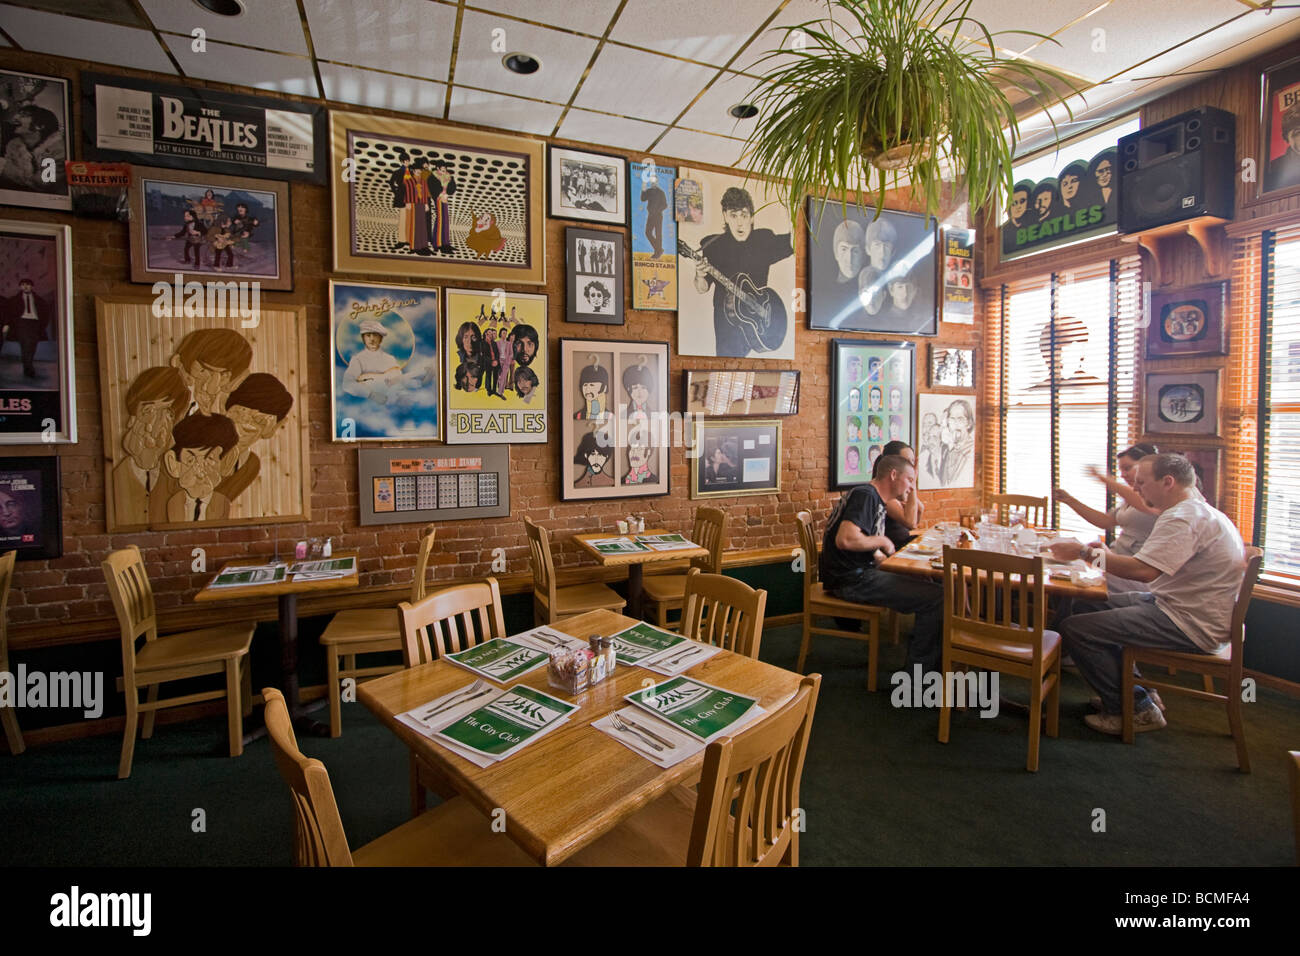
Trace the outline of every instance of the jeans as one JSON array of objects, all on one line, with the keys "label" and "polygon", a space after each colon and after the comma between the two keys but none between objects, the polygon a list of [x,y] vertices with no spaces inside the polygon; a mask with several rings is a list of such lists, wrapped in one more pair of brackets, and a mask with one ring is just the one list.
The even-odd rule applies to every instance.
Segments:
[{"label": "jeans", "polygon": [[908,647],[906,669],[910,671],[918,662],[924,671],[937,671],[941,664],[944,591],[941,585],[907,576],[873,569],[866,571],[857,579],[841,583],[833,589],[826,589],[832,596],[848,601],[885,607],[901,612],[915,614],[915,621]]},{"label": "jeans", "polygon": [[[1111,595],[1107,601],[1071,601],[1062,606],[1056,618],[1056,629],[1062,634],[1064,651],[1071,656],[1081,675],[1101,697],[1103,714],[1117,715],[1121,712],[1122,663],[1124,646],[1154,647],[1186,652],[1205,653],[1192,640],[1182,633],[1169,617],[1154,604],[1154,596],[1148,592],[1124,592]],[[1154,706],[1143,687],[1134,685],[1135,714]]]}]

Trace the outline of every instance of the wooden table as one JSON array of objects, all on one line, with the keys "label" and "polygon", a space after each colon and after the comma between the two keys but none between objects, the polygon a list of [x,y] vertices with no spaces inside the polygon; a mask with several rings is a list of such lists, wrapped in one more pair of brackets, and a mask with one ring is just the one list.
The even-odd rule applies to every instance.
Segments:
[{"label": "wooden table", "polygon": [[643,618],[643,565],[650,563],[705,557],[709,555],[708,549],[702,547],[665,551],[648,550],[643,552],[610,555],[599,552],[589,543],[594,540],[616,537],[632,537],[636,534],[667,534],[674,533],[667,529],[658,528],[640,532],[624,534],[617,532],[599,532],[575,535],[574,540],[597,559],[604,566],[626,566],[628,570],[628,614],[638,620]]},{"label": "wooden table", "polygon": [[[281,650],[281,688],[290,713],[300,728],[316,736],[329,736],[329,728],[310,719],[299,701],[299,690],[297,646],[298,634],[297,598],[299,594],[358,587],[359,551],[338,551],[331,554],[331,559],[352,557],[356,560],[352,574],[332,579],[296,581],[288,574],[283,582],[247,586],[214,588],[210,583],[194,595],[196,603],[276,596],[278,606],[278,619]],[[223,566],[214,578],[230,568],[265,565],[266,560],[242,559]],[[257,728],[246,736],[250,740],[264,735],[266,728]]]},{"label": "wooden table", "polygon": [[[506,833],[528,854],[544,865],[558,864],[673,787],[696,776],[702,767],[704,750],[669,769],[662,769],[589,724],[624,706],[623,696],[640,688],[646,679],[668,679],[639,667],[619,665],[612,677],[574,697],[549,688],[544,666],[518,682],[581,705],[565,725],[496,764],[482,769],[396,720],[397,716],[472,682],[474,674],[443,659],[366,682],[358,687],[359,699],[413,750],[445,774],[457,791],[488,815],[498,808],[505,810]],[[759,704],[771,713],[797,692],[802,676],[725,650],[687,671],[694,678],[759,699]],[[569,619],[561,630],[576,637],[614,633],[639,622],[609,610],[597,610]]]},{"label": "wooden table", "polygon": [[[911,551],[914,543],[897,552],[878,565],[880,570],[937,580],[942,580],[943,571],[932,567],[930,562],[935,555],[918,555]],[[1096,584],[1090,585],[1076,584],[1069,579],[1046,576],[1044,588],[1047,596],[1064,597],[1104,601],[1108,596],[1108,591],[1104,578]]]}]

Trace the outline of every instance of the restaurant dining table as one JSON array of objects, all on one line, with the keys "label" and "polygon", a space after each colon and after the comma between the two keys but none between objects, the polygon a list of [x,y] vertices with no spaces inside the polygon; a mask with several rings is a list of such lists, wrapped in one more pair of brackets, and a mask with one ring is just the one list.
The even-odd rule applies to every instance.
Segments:
[{"label": "restaurant dining table", "polygon": [[[920,547],[919,538],[915,538],[904,547],[878,565],[880,570],[920,577],[938,581],[943,577],[943,570],[934,566],[935,557],[942,558],[942,545],[936,553]],[[1046,573],[1044,587],[1046,595],[1050,597],[1103,601],[1109,596],[1104,576],[1093,583],[1072,581],[1070,577],[1053,575]],[[1045,558],[1045,572],[1051,571],[1050,559]],[[960,547],[969,547],[972,543],[963,538]]]},{"label": "restaurant dining table", "polygon": [[[650,549],[642,552],[609,554],[598,551],[590,542],[616,537],[635,537],[635,535],[616,532],[595,532],[575,535],[576,542],[606,567],[627,567],[628,575],[627,611],[629,615],[639,620],[643,618],[643,569],[645,564],[709,556],[708,549],[698,546],[694,548],[662,551]],[[635,534],[660,535],[674,533],[666,529],[652,529]]]},{"label": "restaurant dining table", "polygon": [[[212,581],[195,595],[194,601],[200,603],[276,596],[280,647],[280,687],[295,725],[302,731],[317,736],[329,736],[329,726],[313,720],[299,701],[298,656],[297,652],[298,632],[297,598],[302,593],[316,593],[357,587],[359,582],[359,551],[336,551],[327,560],[354,558],[351,574],[321,579],[300,579],[287,573],[282,581],[242,586],[214,587]],[[240,559],[224,565],[213,578],[214,583],[226,571],[241,567],[267,565],[265,559]],[[265,727],[256,727],[246,734],[245,743],[265,735]]]},{"label": "restaurant dining table", "polygon": [[[485,769],[452,752],[400,721],[397,717],[473,681],[473,673],[443,658],[363,683],[358,689],[359,699],[415,753],[441,771],[454,788],[484,813],[484,827],[495,810],[503,810],[506,834],[542,865],[557,865],[677,785],[695,779],[703,766],[704,749],[665,770],[590,724],[624,706],[626,694],[667,678],[638,666],[620,664],[604,682],[574,695],[550,688],[545,665],[510,684],[536,688],[580,707],[564,725]],[[755,699],[770,714],[796,694],[802,675],[723,650],[684,672],[691,678]],[[569,619],[556,629],[577,638],[613,634],[642,622],[608,610],[595,610]]]}]

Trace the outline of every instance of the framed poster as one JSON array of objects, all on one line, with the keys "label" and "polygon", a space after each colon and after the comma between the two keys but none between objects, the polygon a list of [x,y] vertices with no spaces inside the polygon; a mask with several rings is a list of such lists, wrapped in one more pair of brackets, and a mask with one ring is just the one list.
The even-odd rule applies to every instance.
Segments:
[{"label": "framed poster", "polygon": [[61,496],[60,487],[59,459],[53,456],[0,458],[0,553],[15,550],[17,560],[35,560],[57,558],[62,556]]},{"label": "framed poster", "polygon": [[301,522],[310,518],[310,486],[305,309],[301,307],[262,308],[258,325],[247,329],[238,315],[189,315],[181,310],[160,322],[152,300],[96,299],[104,441],[107,531],[116,532]]},{"label": "framed poster", "polygon": [[84,158],[273,180],[299,180],[323,185],[326,177],[324,107],[267,96],[256,96],[83,71],[81,77]]},{"label": "framed poster", "polygon": [[1056,176],[1049,176],[1037,181],[1022,180],[1015,183],[1010,194],[1006,220],[1001,225],[1000,259],[1004,262],[1082,239],[1115,231],[1118,221],[1118,145],[1106,145],[1091,157],[1078,157],[1067,162]]},{"label": "framed poster", "polygon": [[669,350],[667,342],[561,339],[561,397],[562,440],[560,447],[561,499],[572,500],[654,496],[669,493],[668,390]]},{"label": "framed poster", "polygon": [[974,389],[975,350],[929,344],[929,383],[931,388],[951,388]]},{"label": "framed poster", "polygon": [[509,480],[509,447],[502,445],[485,445],[474,448],[469,454],[442,446],[383,448],[362,448],[358,450],[358,480],[361,525],[389,524],[508,517],[510,509]]},{"label": "framed poster", "polygon": [[779,420],[748,420],[739,422],[716,419],[700,419],[695,422],[695,445],[701,454],[691,459],[691,498],[733,497],[779,493],[781,487],[781,424]]},{"label": "framed poster", "polygon": [[1260,125],[1260,154],[1263,158],[1261,174],[1259,178],[1259,199],[1300,192],[1300,56],[1268,67],[1262,74],[1262,113]]},{"label": "framed poster", "polygon": [[1197,485],[1209,505],[1217,509],[1219,497],[1219,477],[1222,458],[1222,448],[1178,446],[1167,450],[1187,458],[1192,465],[1196,475]]},{"label": "framed poster", "polygon": [[907,213],[884,209],[876,219],[875,210],[809,198],[806,209],[808,230],[809,327],[816,330],[878,332],[905,335],[933,335],[937,334],[936,270],[937,225],[934,220]]},{"label": "framed poster", "polygon": [[621,156],[548,145],[550,214],[551,218],[586,221],[626,226],[628,219],[627,202],[627,160]]},{"label": "framed poster", "polygon": [[733,417],[748,417],[798,414],[800,371],[741,371],[711,369],[706,370],[685,370],[683,377],[685,394],[683,409],[687,413]]},{"label": "framed poster", "polygon": [[[223,302],[236,293],[243,308],[255,308],[260,289],[289,290],[293,288],[288,184],[185,171],[136,168],[129,188],[131,281],[139,283],[183,283],[189,280],[220,279],[198,294],[221,292]],[[175,309],[181,309],[180,302],[200,287],[177,289]],[[229,280],[241,280],[238,287]]]},{"label": "framed poster", "polygon": [[624,325],[624,238],[621,232],[568,227],[565,231],[567,291],[566,322]]},{"label": "framed poster", "polygon": [[70,148],[68,80],[62,78],[20,71],[0,70],[0,100],[3,104],[3,114],[0,120],[0,195],[0,204],[70,211],[72,207],[64,163],[71,158]]},{"label": "framed poster", "polygon": [[1170,291],[1153,291],[1151,295],[1151,312],[1146,330],[1147,358],[1228,354],[1224,317],[1228,299],[1228,281]]},{"label": "framed poster", "polygon": [[792,304],[795,281],[795,264],[789,219],[776,194],[761,180],[695,170],[681,171],[702,186],[702,220],[678,222],[678,354],[717,357],[746,357],[794,360],[795,325]]},{"label": "framed poster", "polygon": [[676,244],[677,224],[673,209],[673,199],[676,168],[646,162],[632,161],[628,202],[631,211],[632,257],[631,261],[633,309],[675,311],[678,303]]},{"label": "framed poster", "polygon": [[332,168],[350,171],[350,177],[334,176],[332,196],[334,261],[336,270],[357,273],[540,285],[545,283],[542,160],[541,142],[421,122],[331,111]]},{"label": "framed poster", "polygon": [[975,280],[973,266],[975,231],[957,228],[944,228],[942,232],[943,264],[943,291],[941,307],[941,321],[948,323],[972,325],[974,321]]},{"label": "framed poster", "polygon": [[546,295],[482,290],[444,289],[445,328],[443,345],[446,388],[446,442],[451,443],[547,443],[548,348]]},{"label": "framed poster", "polygon": [[843,488],[870,482],[872,466],[889,440],[901,440],[915,446],[912,415],[915,377],[915,343],[848,339],[834,339],[831,344],[833,427],[831,450],[831,473],[834,488]]},{"label": "framed poster", "polygon": [[1153,433],[1216,435],[1218,430],[1218,371],[1193,372],[1146,373],[1145,432]]},{"label": "framed poster", "polygon": [[946,393],[922,393],[918,395],[917,414],[919,421],[919,437],[916,447],[918,488],[925,490],[975,487],[974,463],[976,442],[975,396]]},{"label": "framed poster", "polygon": [[330,280],[331,305],[330,346],[333,372],[331,380],[333,439],[338,440],[442,440],[439,310],[439,291],[431,288],[348,283]]},{"label": "framed poster", "polygon": [[71,234],[69,226],[23,221],[0,221],[0,325],[6,329],[0,337],[0,444],[72,443],[77,440],[73,344]]}]

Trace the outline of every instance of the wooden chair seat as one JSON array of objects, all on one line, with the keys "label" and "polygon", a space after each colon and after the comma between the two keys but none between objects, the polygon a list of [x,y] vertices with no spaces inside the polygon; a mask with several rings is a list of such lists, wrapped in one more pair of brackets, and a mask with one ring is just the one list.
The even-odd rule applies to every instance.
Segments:
[{"label": "wooden chair seat", "polygon": [[[952,643],[955,648],[974,653],[979,653],[1000,658],[1027,666],[1033,663],[1033,649],[1029,644],[1004,640],[973,634],[958,627],[954,626],[952,633]],[[1043,630],[1042,655],[1045,663],[1049,663],[1059,653],[1061,640],[1059,633],[1049,630]]]},{"label": "wooden chair seat", "polygon": [[822,584],[818,582],[812,586],[811,595],[814,613],[840,617],[851,617],[859,619],[865,619],[886,613],[888,609],[881,607],[854,602],[832,596],[826,593]]},{"label": "wooden chair seat", "polygon": [[530,569],[533,579],[534,624],[556,624],[563,618],[599,609],[622,611],[626,606],[627,601],[606,585],[594,582],[562,587],[557,586],[549,532],[526,517],[524,522],[529,544]]},{"label": "wooden chair seat", "polygon": [[[599,609],[607,609],[620,612],[626,605],[626,600],[606,584],[590,583],[555,588],[556,606],[550,620],[571,616]],[[544,610],[550,610],[546,599],[542,598],[540,602]]]},{"label": "wooden chair seat", "polygon": [[444,867],[461,866],[520,867],[539,865],[505,834],[492,831],[490,820],[462,797],[453,797],[351,852],[353,865],[361,867],[395,867],[418,866]]},{"label": "wooden chair seat", "polygon": [[[685,603],[686,572],[669,571],[661,575],[646,575],[643,587],[644,602],[647,612],[653,612],[654,624],[666,629],[678,630],[681,622],[670,622],[667,615],[671,610],[681,611]],[[721,574],[726,524],[726,513],[720,509],[701,507],[696,510],[690,540],[709,551],[709,555],[690,559],[688,568],[695,568],[706,573]]]},{"label": "wooden chair seat", "polygon": [[392,645],[391,650],[401,650],[400,623],[396,607],[389,608],[352,609],[336,612],[319,639],[324,646],[365,644],[386,642]]},{"label": "wooden chair seat", "polygon": [[668,602],[675,600],[681,603],[684,599],[687,573],[648,574],[643,580],[643,593],[647,601]]},{"label": "wooden chair seat", "polygon": [[138,676],[144,679],[149,671],[191,667],[195,665],[215,664],[247,654],[255,629],[253,624],[233,624],[164,636],[149,642],[136,653],[135,666]]}]

